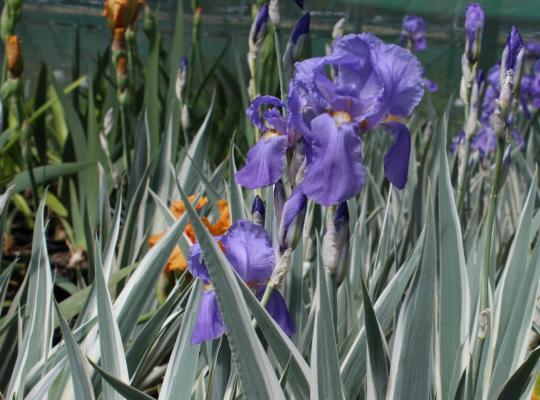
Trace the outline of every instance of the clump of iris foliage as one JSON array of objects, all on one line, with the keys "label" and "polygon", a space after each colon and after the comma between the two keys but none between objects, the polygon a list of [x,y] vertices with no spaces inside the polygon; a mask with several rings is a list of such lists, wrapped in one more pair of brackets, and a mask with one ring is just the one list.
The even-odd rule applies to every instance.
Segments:
[{"label": "clump of iris foliage", "polygon": [[[63,87],[43,64],[38,76],[25,76],[23,58],[30,59],[16,33],[25,24],[21,0],[5,0],[0,32],[6,50],[2,70],[1,195],[0,350],[0,397],[8,399],[469,399],[538,399],[540,383],[535,387],[539,356],[537,295],[540,270],[540,216],[537,165],[539,160],[540,44],[522,38],[517,27],[511,27],[498,64],[488,71],[479,71],[483,40],[484,12],[478,4],[469,4],[464,11],[461,89],[443,111],[435,111],[428,99],[438,93],[415,54],[429,46],[424,19],[406,15],[400,37],[390,44],[369,33],[358,33],[343,20],[337,21],[324,54],[311,55],[309,33],[316,18],[301,1],[285,0],[254,4],[246,54],[227,59],[230,42],[214,58],[205,54],[205,15],[195,2],[189,18],[179,5],[172,40],[164,40],[155,12],[138,0],[106,0],[104,14],[112,37],[91,66],[73,60],[73,82]],[[300,20],[292,27],[282,20],[280,7],[294,10]],[[60,242],[69,249],[61,264],[54,249]],[[184,40],[185,23],[191,18],[191,44]],[[144,58],[138,50],[143,41],[151,49]],[[83,51],[84,42],[75,41],[76,55]],[[22,230],[33,234],[20,246]],[[35,93],[22,90],[28,80]],[[461,125],[461,132],[450,132],[448,127]]]}]

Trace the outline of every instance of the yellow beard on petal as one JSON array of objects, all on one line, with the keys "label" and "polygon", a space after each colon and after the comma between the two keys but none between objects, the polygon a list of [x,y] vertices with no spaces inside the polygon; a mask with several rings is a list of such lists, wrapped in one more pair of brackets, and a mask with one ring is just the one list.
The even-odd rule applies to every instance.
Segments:
[{"label": "yellow beard on petal", "polygon": [[337,125],[340,126],[344,123],[349,123],[353,120],[350,114],[346,112],[342,111],[335,111],[331,114]]}]

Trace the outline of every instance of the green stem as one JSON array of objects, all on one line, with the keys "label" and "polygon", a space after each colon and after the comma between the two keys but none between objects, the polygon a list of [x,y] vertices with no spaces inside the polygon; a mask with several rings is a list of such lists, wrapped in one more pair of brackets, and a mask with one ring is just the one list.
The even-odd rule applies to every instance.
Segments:
[{"label": "green stem", "polygon": [[335,273],[333,273],[327,270],[325,273],[328,294],[330,301],[331,310],[332,314],[332,318],[336,340],[337,340],[337,288],[336,277]]},{"label": "green stem", "polygon": [[126,165],[126,171],[130,171],[131,169],[131,161],[130,157],[128,144],[126,120],[125,111],[123,106],[121,106],[120,109],[120,117],[122,137],[122,141],[125,159]]},{"label": "green stem", "polygon": [[[498,197],[503,183],[503,160],[505,140],[498,138],[495,166],[495,174],[489,201],[484,253],[481,288],[481,300],[480,313],[489,310],[489,275],[493,230],[495,218]],[[485,339],[485,335],[477,335],[476,343],[474,348],[472,370],[472,381],[471,379],[472,388],[475,389],[477,381]]]},{"label": "green stem", "polygon": [[[268,284],[266,287],[265,291],[262,298],[260,302],[262,307],[265,308],[269,301],[275,289],[273,285]],[[254,329],[256,329],[258,325],[257,321],[258,320],[254,319],[252,321],[252,325]]]},{"label": "green stem", "polygon": [[279,30],[277,26],[274,26],[273,30],[274,32],[274,37],[277,62],[278,72],[280,87],[281,97],[284,102],[287,100],[287,94],[286,83],[284,77],[283,64],[281,50],[281,45],[280,41]]}]

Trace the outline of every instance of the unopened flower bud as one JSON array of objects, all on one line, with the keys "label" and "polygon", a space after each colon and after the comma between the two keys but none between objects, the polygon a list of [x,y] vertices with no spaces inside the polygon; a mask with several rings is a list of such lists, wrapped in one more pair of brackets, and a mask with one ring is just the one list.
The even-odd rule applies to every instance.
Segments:
[{"label": "unopened flower bud", "polygon": [[508,70],[503,81],[501,83],[501,87],[499,97],[499,105],[504,116],[508,116],[510,106],[512,103],[513,95],[514,91],[513,70]]},{"label": "unopened flower bud", "polygon": [[303,180],[305,174],[306,166],[306,159],[305,146],[303,141],[299,141],[297,144],[290,163],[289,170],[289,174],[288,174],[290,182],[292,182],[296,185],[300,184]]},{"label": "unopened flower bud", "polygon": [[149,38],[153,38],[156,32],[157,27],[156,18],[153,12],[150,7],[146,6],[145,5],[145,9],[143,21],[143,30],[147,36]]},{"label": "unopened flower bud", "polygon": [[[283,210],[286,200],[287,202],[287,197],[284,186],[280,179],[274,186],[274,194],[273,192],[274,200],[274,210],[275,220],[278,225],[281,221]],[[279,225],[275,227],[279,230]]]},{"label": "unopened flower bud", "polygon": [[269,17],[268,3],[264,3],[259,10],[255,19],[251,27],[249,35],[249,52],[257,52],[266,34],[266,30]]},{"label": "unopened flower bud", "polygon": [[480,54],[483,30],[485,21],[484,11],[480,5],[476,3],[472,3],[468,5],[466,10],[465,27],[467,35],[465,53],[468,59],[472,63],[476,63]]},{"label": "unopened flower bud", "polygon": [[252,214],[252,219],[253,223],[264,226],[265,222],[265,213],[266,215],[265,205],[263,201],[259,195],[256,195],[256,196],[253,203],[251,212]]},{"label": "unopened flower bud", "polygon": [[506,71],[512,70],[515,71],[518,64],[518,58],[519,54],[523,52],[523,41],[519,32],[515,26],[513,26],[507,38],[506,44],[503,53],[503,58],[501,64]]},{"label": "unopened flower bud", "polygon": [[307,205],[307,197],[303,192],[301,186],[298,186],[291,195],[284,205],[280,223],[279,234],[280,251],[282,252],[288,249],[294,249],[302,235],[302,233]]},{"label": "unopened flower bud", "polygon": [[270,0],[269,7],[269,18],[271,23],[274,27],[278,27],[280,24],[280,0]]},{"label": "unopened flower bud", "polygon": [[182,101],[184,91],[187,84],[188,61],[186,57],[182,57],[180,60],[176,78],[175,87],[176,96],[179,101]]},{"label": "unopened flower bud", "polygon": [[337,272],[348,252],[349,232],[349,216],[347,202],[342,202],[334,209],[328,209],[326,220],[326,229],[322,241],[322,259],[325,270],[332,275],[336,275]]},{"label": "unopened flower bud", "polygon": [[21,46],[21,42],[19,38],[15,35],[10,35],[7,40],[6,49],[7,68],[10,74],[14,79],[20,76],[23,70],[23,63]]},{"label": "unopened flower bud", "polygon": [[332,32],[332,38],[334,41],[339,38],[343,36],[345,31],[346,18],[340,18],[334,26]]},{"label": "unopened flower bud", "polygon": [[285,50],[283,57],[283,62],[284,66],[288,69],[292,69],[295,62],[299,60],[302,54],[303,49],[309,33],[310,23],[310,13],[306,12],[300,19],[295,26],[290,37]]},{"label": "unopened flower bud", "polygon": [[479,339],[483,339],[486,337],[489,326],[490,318],[490,309],[485,308],[487,309],[482,310],[482,311],[479,316],[478,327],[478,337]]},{"label": "unopened flower bud", "polygon": [[503,114],[499,105],[497,100],[494,112],[490,115],[490,124],[496,135],[500,139],[505,139],[506,133],[506,123]]}]

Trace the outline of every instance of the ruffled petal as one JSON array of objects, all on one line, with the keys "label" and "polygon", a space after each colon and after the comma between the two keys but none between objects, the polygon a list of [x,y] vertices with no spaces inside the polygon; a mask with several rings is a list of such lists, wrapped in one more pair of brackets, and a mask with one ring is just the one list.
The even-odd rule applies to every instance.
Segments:
[{"label": "ruffled petal", "polygon": [[284,135],[270,135],[262,138],[247,152],[247,160],[245,166],[235,174],[235,178],[238,183],[244,187],[251,189],[260,188],[274,184],[282,177],[285,167],[285,156],[288,144],[288,137]]},{"label": "ruffled petal", "polygon": [[267,130],[263,122],[260,118],[259,113],[261,105],[272,105],[276,107],[283,107],[283,104],[281,100],[273,96],[265,95],[266,96],[261,96],[254,99],[247,110],[247,114],[252,123],[262,131]]},{"label": "ruffled petal", "polygon": [[410,135],[407,127],[402,124],[394,122],[384,123],[383,126],[394,138],[394,143],[387,152],[384,158],[384,170],[386,178],[396,187],[402,190],[405,186],[407,181],[411,143]]},{"label": "ruffled petal", "polygon": [[[281,294],[278,290],[274,290],[266,306],[268,312],[276,322],[289,337],[292,337],[296,332],[295,324],[290,315],[286,304],[284,299]],[[259,287],[256,294],[259,299],[261,299],[265,291],[265,287]]]},{"label": "ruffled petal", "polygon": [[217,301],[215,290],[210,290],[203,293],[199,307],[197,318],[194,327],[191,338],[191,344],[197,344],[209,340],[213,340],[222,336],[224,332],[224,325],[221,313]]},{"label": "ruffled petal", "polygon": [[275,265],[275,256],[270,237],[263,227],[249,221],[239,220],[232,225],[222,239],[225,254],[232,266],[247,284],[251,286],[258,284],[265,283],[270,277]]},{"label": "ruffled petal", "polygon": [[305,194],[316,202],[326,206],[352,198],[360,192],[365,180],[365,172],[361,155],[361,140],[354,130],[352,124],[343,123],[340,128],[329,114],[325,113],[314,119],[311,124],[311,129],[304,139],[309,148],[309,157],[306,174],[303,183],[303,190]]},{"label": "ruffled petal", "polygon": [[413,110],[419,103],[423,97],[424,91],[423,69],[419,61],[415,56],[404,49],[396,45],[390,45],[385,43],[371,34],[366,33],[359,35],[369,43],[371,51],[371,60],[384,84],[384,91],[380,100],[381,104],[378,112],[369,118],[370,126],[373,126],[382,120],[386,115],[390,114],[403,117],[409,116]]}]

